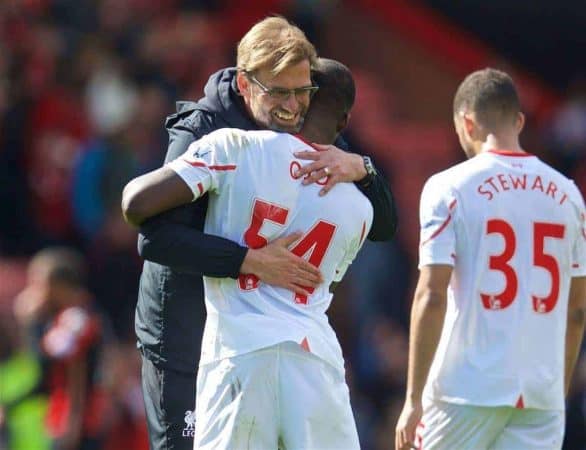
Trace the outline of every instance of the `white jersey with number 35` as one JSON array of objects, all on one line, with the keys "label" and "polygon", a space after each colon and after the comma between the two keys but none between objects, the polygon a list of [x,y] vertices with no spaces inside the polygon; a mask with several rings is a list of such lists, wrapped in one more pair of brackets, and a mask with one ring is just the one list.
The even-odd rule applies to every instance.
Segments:
[{"label": "white jersey with number 35", "polygon": [[304,234],[290,249],[293,253],[306,259],[321,270],[325,282],[307,297],[296,295],[288,290],[267,285],[251,275],[237,279],[204,277],[207,317],[202,346],[201,364],[249,352],[287,341],[296,342],[337,368],[344,370],[342,354],[335,334],[325,314],[332,298],[328,285],[340,280],[369,232],[373,213],[370,201],[351,183],[339,183],[325,196],[319,197],[320,184],[305,186],[294,175],[304,162],[297,159],[293,152],[314,150],[301,140],[291,135],[267,131],[246,131],[235,129],[220,129],[193,143],[184,155],[168,164],[191,188],[196,198],[209,191],[209,203],[204,232],[224,237],[250,248],[259,248],[276,239],[298,231]]},{"label": "white jersey with number 35", "polygon": [[533,156],[505,151],[488,151],[430,178],[424,187],[420,206],[421,236],[419,265],[448,264],[454,267],[448,291],[448,302],[443,331],[427,382],[424,394],[427,398],[448,402],[486,406],[506,405],[542,409],[564,409],[564,358],[566,318],[571,277],[586,275],[586,238],[584,200],[573,182]]}]

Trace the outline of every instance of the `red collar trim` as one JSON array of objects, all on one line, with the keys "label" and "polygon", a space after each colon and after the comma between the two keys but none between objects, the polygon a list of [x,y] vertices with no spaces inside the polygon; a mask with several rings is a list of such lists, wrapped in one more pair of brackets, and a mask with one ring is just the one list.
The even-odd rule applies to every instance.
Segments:
[{"label": "red collar trim", "polygon": [[504,156],[521,157],[530,157],[535,156],[531,154],[526,152],[522,152],[514,151],[503,149],[489,149],[491,150],[487,150],[487,152]]}]

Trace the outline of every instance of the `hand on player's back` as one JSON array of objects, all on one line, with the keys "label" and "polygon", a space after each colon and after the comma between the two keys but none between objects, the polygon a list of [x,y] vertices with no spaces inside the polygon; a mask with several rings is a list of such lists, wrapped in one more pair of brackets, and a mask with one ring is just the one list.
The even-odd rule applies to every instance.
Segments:
[{"label": "hand on player's back", "polygon": [[300,257],[295,255],[287,248],[301,237],[302,233],[298,232],[278,239],[259,249],[249,249],[243,262],[241,269],[242,274],[254,274],[263,282],[275,286],[285,288],[302,295],[309,295],[305,288],[315,288],[323,281],[319,269]]},{"label": "hand on player's back", "polygon": [[324,195],[336,184],[340,182],[354,182],[363,179],[367,174],[362,157],[359,155],[347,152],[340,149],[333,145],[327,145],[313,144],[319,151],[315,152],[311,151],[304,151],[296,152],[295,156],[301,159],[312,160],[313,162],[302,167],[297,173],[297,177],[308,176],[303,180],[303,184],[310,184],[315,182],[328,176],[327,182],[319,194]]}]

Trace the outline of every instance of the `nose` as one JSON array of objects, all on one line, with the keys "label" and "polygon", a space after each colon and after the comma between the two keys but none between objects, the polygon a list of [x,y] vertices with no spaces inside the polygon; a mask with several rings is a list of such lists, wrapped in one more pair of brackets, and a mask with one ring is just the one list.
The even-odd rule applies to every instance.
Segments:
[{"label": "nose", "polygon": [[286,109],[290,112],[297,112],[299,108],[300,104],[295,94],[291,93],[288,98],[287,100],[283,101],[282,105],[281,106]]}]

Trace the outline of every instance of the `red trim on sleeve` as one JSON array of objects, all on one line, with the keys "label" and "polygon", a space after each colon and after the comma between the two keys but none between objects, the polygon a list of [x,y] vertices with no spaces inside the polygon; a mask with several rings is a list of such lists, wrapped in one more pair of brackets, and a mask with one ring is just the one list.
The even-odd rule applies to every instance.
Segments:
[{"label": "red trim on sleeve", "polygon": [[[447,226],[451,220],[452,216],[450,214],[437,230],[427,239],[420,244],[420,246],[422,246],[426,244],[438,236]],[[450,204],[448,208],[449,208],[450,211],[454,209],[457,203],[457,199],[454,199]]]},{"label": "red trim on sleeve", "polygon": [[207,165],[206,163],[199,161],[193,161],[183,160],[186,162],[190,165],[196,167],[206,167],[209,169],[213,170],[224,171],[234,170],[238,167],[235,165]]},{"label": "red trim on sleeve", "polygon": [[234,170],[238,167],[235,165],[212,165],[208,166],[209,169],[221,171],[227,171]]},{"label": "red trim on sleeve", "polygon": [[203,186],[201,182],[200,181],[197,185],[199,191],[199,195],[202,195],[204,191],[204,190]]},{"label": "red trim on sleeve", "polygon": [[307,337],[305,337],[300,344],[303,349],[307,352],[311,352],[308,341]]},{"label": "red trim on sleeve", "polygon": [[515,408],[520,409],[524,409],[524,404],[523,397],[521,394],[518,399],[516,405],[515,403]]},{"label": "red trim on sleeve", "polygon": [[426,244],[438,236],[447,226],[451,220],[451,216],[450,214],[447,218],[437,230],[427,239],[420,244],[420,246],[422,246]]}]

